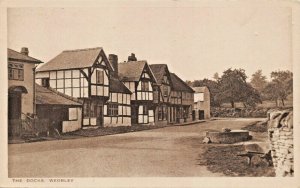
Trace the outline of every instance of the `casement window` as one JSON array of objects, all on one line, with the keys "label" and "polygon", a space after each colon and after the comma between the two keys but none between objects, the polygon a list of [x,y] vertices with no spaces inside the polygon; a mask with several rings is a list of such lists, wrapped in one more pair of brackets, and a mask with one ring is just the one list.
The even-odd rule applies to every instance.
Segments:
[{"label": "casement window", "polygon": [[163,106],[163,120],[167,120],[167,107],[165,106]]},{"label": "casement window", "polygon": [[143,115],[148,115],[148,106],[145,106],[144,104],[143,109]]},{"label": "casement window", "polygon": [[163,96],[168,96],[168,92],[169,94],[168,90],[168,86],[163,86]]},{"label": "casement window", "polygon": [[41,82],[42,80],[42,86],[45,87],[49,87],[50,86],[49,81],[50,81],[49,78],[42,78]]},{"label": "casement window", "polygon": [[115,104],[111,103],[113,104],[108,104],[108,109],[107,110],[108,116],[118,116],[118,104]]},{"label": "casement window", "polygon": [[167,118],[167,107],[165,106],[159,106],[158,109],[158,119],[161,120],[166,120]]},{"label": "casement window", "polygon": [[24,65],[22,64],[13,63],[9,63],[8,66],[8,79],[11,80],[16,80],[23,81],[24,79]]},{"label": "casement window", "polygon": [[149,91],[149,82],[147,81],[142,81],[141,84],[141,90],[144,91]]},{"label": "casement window", "polygon": [[96,70],[96,83],[99,84],[104,84],[104,71],[98,70]]},{"label": "casement window", "polygon": [[163,78],[163,83],[164,83],[168,84],[169,82],[168,83],[168,78],[169,77],[165,76]]},{"label": "casement window", "polygon": [[78,120],[78,115],[77,108],[69,108],[69,119],[70,121],[74,121]]},{"label": "casement window", "polygon": [[159,107],[158,108],[158,120],[163,120],[163,110],[161,106]]}]

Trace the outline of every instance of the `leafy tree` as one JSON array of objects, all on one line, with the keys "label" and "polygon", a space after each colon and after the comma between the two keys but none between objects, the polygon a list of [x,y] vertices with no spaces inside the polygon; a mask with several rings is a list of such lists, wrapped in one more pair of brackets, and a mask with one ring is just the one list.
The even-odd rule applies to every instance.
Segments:
[{"label": "leafy tree", "polygon": [[247,77],[245,73],[245,70],[241,69],[236,69],[232,70],[231,68],[223,72],[223,74],[219,80],[219,93],[215,96],[223,102],[230,102],[232,107],[234,108],[234,104],[237,102],[243,102],[245,106],[248,105],[254,106],[257,102],[261,102],[260,96],[257,90],[251,86],[251,85],[246,82]]},{"label": "leafy tree", "polygon": [[262,92],[265,87],[267,84],[266,76],[262,75],[262,70],[258,70],[253,74],[252,75],[251,80],[250,82],[253,87],[254,88],[260,92]]},{"label": "leafy tree", "polygon": [[271,74],[272,81],[266,85],[266,86],[263,91],[263,92],[267,99],[272,100],[273,100],[276,102],[276,106],[278,106],[278,100],[280,100],[283,106],[285,105],[284,100],[286,100],[288,95],[292,93],[293,91],[293,73],[289,71],[273,71]]}]

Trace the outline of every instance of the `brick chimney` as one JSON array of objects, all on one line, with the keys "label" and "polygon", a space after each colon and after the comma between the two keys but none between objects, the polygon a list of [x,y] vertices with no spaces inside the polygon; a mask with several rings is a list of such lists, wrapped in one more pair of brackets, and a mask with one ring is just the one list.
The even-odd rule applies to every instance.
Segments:
[{"label": "brick chimney", "polygon": [[118,75],[118,56],[114,54],[109,54],[109,58],[108,58],[110,63],[111,63],[112,66],[114,70],[114,72],[112,72],[112,76],[115,77],[119,76]]},{"label": "brick chimney", "polygon": [[29,55],[29,51],[27,47],[23,47],[22,46],[21,51],[20,53],[25,55],[28,56]]},{"label": "brick chimney", "polygon": [[137,61],[137,57],[136,59],[134,52],[133,54],[132,52],[130,56],[128,56],[128,62],[131,61]]}]

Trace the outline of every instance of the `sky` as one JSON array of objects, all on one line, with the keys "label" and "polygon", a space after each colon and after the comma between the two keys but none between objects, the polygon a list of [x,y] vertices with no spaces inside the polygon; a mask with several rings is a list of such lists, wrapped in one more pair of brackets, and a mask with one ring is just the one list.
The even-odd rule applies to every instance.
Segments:
[{"label": "sky", "polygon": [[120,62],[126,61],[130,53],[135,53],[138,60],[147,60],[148,64],[167,63],[170,71],[174,72],[184,80],[191,80],[207,78],[211,79],[216,71],[220,76],[227,68],[244,68],[249,78],[257,69],[261,69],[268,78],[271,71],[280,70],[292,70],[292,48],[291,9],[282,7],[238,6],[214,6],[210,7],[192,6],[171,6],[121,6],[94,7],[18,8],[8,8],[8,47],[20,52],[21,47],[28,47],[30,55],[45,62],[49,61],[64,50],[99,47],[103,47],[106,54],[117,54]]}]

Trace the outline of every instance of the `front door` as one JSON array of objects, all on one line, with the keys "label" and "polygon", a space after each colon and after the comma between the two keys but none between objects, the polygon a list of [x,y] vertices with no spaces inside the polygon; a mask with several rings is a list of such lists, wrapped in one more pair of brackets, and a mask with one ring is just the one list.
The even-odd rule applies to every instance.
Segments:
[{"label": "front door", "polygon": [[203,120],[204,118],[204,110],[199,110],[199,120]]},{"label": "front door", "polygon": [[103,106],[98,104],[99,105],[95,105],[94,108],[95,108],[94,110],[96,114],[97,122],[96,121],[97,126],[103,126]]},{"label": "front door", "polygon": [[193,110],[192,113],[192,120],[195,121],[195,110]]},{"label": "front door", "polygon": [[21,96],[21,92],[12,92],[14,93],[9,93],[8,100],[8,119],[21,119],[21,101],[22,103]]}]

